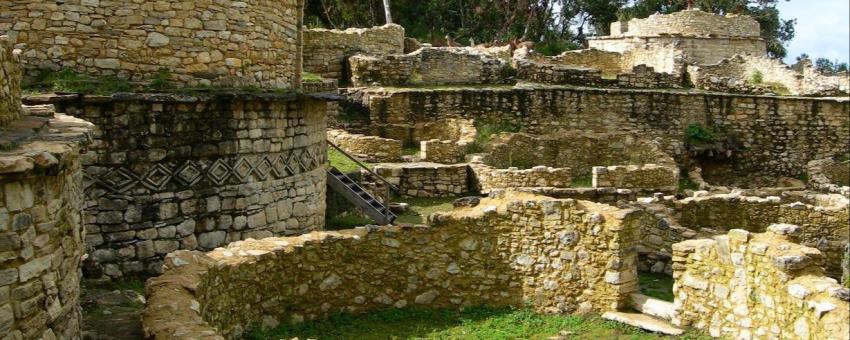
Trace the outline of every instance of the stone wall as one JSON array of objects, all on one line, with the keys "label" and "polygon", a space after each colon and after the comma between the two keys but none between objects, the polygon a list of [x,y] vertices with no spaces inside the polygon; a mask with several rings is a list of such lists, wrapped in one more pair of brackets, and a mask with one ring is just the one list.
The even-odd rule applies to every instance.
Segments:
[{"label": "stone wall", "polygon": [[82,222],[83,194],[80,152],[89,142],[90,123],[59,114],[55,117],[25,116],[0,129],[0,333],[11,339],[75,339],[81,336],[81,316],[79,304],[80,284],[80,261],[85,252],[84,241],[85,230]]},{"label": "stone wall", "polygon": [[396,162],[401,160],[402,150],[402,142],[398,140],[348,133],[342,130],[331,129],[327,131],[327,140],[336,145],[340,148],[358,158],[370,162]]},{"label": "stone wall", "polygon": [[[422,162],[418,163],[378,164],[373,168],[374,172],[399,188],[400,194],[406,197],[457,197],[470,191],[468,180],[468,166],[464,164],[447,165],[434,163]],[[385,192],[382,190],[372,190],[378,193]],[[367,181],[370,176],[366,175]]]},{"label": "stone wall", "polygon": [[643,238],[644,252],[658,252],[663,256],[668,255],[672,244],[700,236],[708,237],[724,233],[732,229],[741,229],[753,232],[763,232],[773,223],[789,223],[801,226],[800,232],[793,236],[794,241],[820,250],[824,253],[826,270],[832,277],[840,277],[841,273],[840,263],[843,249],[850,241],[850,210],[847,199],[837,195],[791,195],[785,198],[744,196],[734,193],[692,197],[677,201],[673,196],[647,202],[657,201],[668,207],[667,211],[658,207],[651,207],[647,210],[656,213],[659,220],[657,223],[644,223]]},{"label": "stone wall", "polygon": [[[627,56],[631,51],[637,60],[642,60],[661,71],[673,70],[675,63],[667,57],[680,58],[689,63],[699,65],[714,64],[737,54],[759,56],[765,56],[767,47],[765,42],[761,39],[752,38],[720,37],[714,38],[690,36],[671,36],[663,35],[650,37],[597,37],[588,39],[589,47],[607,51],[623,53]],[[657,52],[663,52],[663,54],[654,54]]]},{"label": "stone wall", "polygon": [[530,169],[525,170],[521,170],[515,167],[504,169],[499,169],[479,163],[471,163],[470,165],[477,188],[482,193],[489,193],[497,189],[540,188],[565,188],[570,187],[573,176],[571,168],[555,168],[544,166],[536,166]]},{"label": "stone wall", "polygon": [[823,96],[836,95],[850,91],[846,84],[842,86],[839,81],[829,81],[831,77],[823,75],[815,71],[810,63],[799,69],[795,69],[778,60],[762,56],[747,56],[737,55],[731,58],[723,59],[718,64],[689,67],[688,72],[691,80],[695,87],[715,91],[735,93],[776,93],[784,95]]},{"label": "stone wall", "polygon": [[501,87],[432,89],[361,89],[352,96],[369,113],[371,128],[386,131],[456,118],[510,123],[531,134],[546,134],[554,130],[608,132],[628,132],[654,140],[680,163],[685,160],[685,131],[689,125],[696,123],[715,127],[734,137],[737,145],[730,161],[739,171],[795,177],[801,174],[809,161],[850,153],[850,146],[844,142],[850,139],[850,100],[835,98],[785,98],[668,91],[600,89],[581,89],[551,86],[505,88]]},{"label": "stone wall", "polygon": [[90,121],[96,125],[93,144],[83,158],[86,197],[84,217],[87,231],[86,241],[94,266],[110,276],[138,273],[158,274],[163,255],[179,249],[211,249],[236,240],[302,233],[323,228],[324,222],[326,174],[325,103],[293,95],[217,93],[197,96],[175,95],[116,94],[110,97],[85,96],[57,103],[58,110]]},{"label": "stone wall", "polygon": [[572,176],[577,178],[586,177],[590,179],[594,166],[660,164],[675,170],[675,160],[664,152],[656,142],[642,138],[634,134],[618,132],[604,133],[571,130],[556,132],[549,131],[544,135],[534,135],[523,133],[501,133],[492,137],[485,149],[484,163],[498,168],[517,167],[528,167],[542,165],[559,168],[572,168]]},{"label": "stone wall", "polygon": [[677,190],[679,182],[679,169],[674,166],[662,166],[654,164],[645,164],[641,165],[616,166],[600,167],[593,167],[592,172],[592,179],[593,187],[611,187],[629,189],[651,189],[659,191],[671,192]]},{"label": "stone wall", "polygon": [[186,1],[178,2],[102,1],[76,0],[62,1],[0,1],[0,34],[6,31],[24,52],[22,56],[28,75],[35,76],[38,69],[52,69],[67,68],[91,75],[115,75],[133,80],[145,80],[164,67],[172,73],[174,82],[189,85],[254,85],[279,88],[299,88],[301,69],[301,41],[303,0],[272,1],[268,0],[200,2]]},{"label": "stone wall", "polygon": [[636,236],[636,212],[588,202],[517,196],[511,199],[484,199],[478,207],[432,215],[432,227],[369,227],[343,231],[314,233],[298,237],[243,241],[207,254],[182,251],[169,255],[166,273],[149,281],[147,288],[148,303],[143,319],[146,334],[153,337],[186,338],[212,337],[216,332],[226,338],[239,338],[253,325],[266,328],[285,323],[322,319],[338,313],[366,313],[373,310],[408,307],[431,308],[461,308],[479,305],[502,306],[528,306],[545,313],[598,312],[624,307],[630,293],[638,289],[632,249]]},{"label": "stone wall", "polygon": [[657,73],[653,68],[642,65],[638,65],[628,73],[621,73],[612,78],[607,78],[600,70],[589,68],[578,68],[571,66],[531,63],[522,61],[517,63],[517,79],[525,81],[547,84],[584,86],[610,88],[635,88],[652,89],[681,88],[683,81],[681,77],[665,73]]},{"label": "stone wall", "polygon": [[420,157],[422,161],[449,164],[463,162],[466,154],[467,144],[458,142],[457,141],[432,139],[428,141],[422,141],[420,144]]},{"label": "stone wall", "polygon": [[321,76],[325,78],[341,80],[346,78],[344,68],[348,57],[360,53],[379,55],[398,54],[404,53],[404,27],[393,24],[370,28],[352,28],[344,30],[310,29],[304,31],[304,43],[303,56],[304,70]]},{"label": "stone wall", "polygon": [[665,35],[704,36],[705,37],[742,37],[759,38],[761,34],[759,23],[751,17],[744,15],[718,15],[702,11],[698,9],[692,9],[669,14],[663,14],[657,13],[643,19],[632,19],[627,22],[616,22],[611,25],[611,36],[623,36],[646,37]]},{"label": "stone wall", "polygon": [[848,291],[833,279],[825,277],[819,265],[823,260],[821,252],[816,249],[798,245],[789,240],[788,235],[797,227],[790,225],[772,225],[767,233],[753,234],[743,230],[733,230],[727,235],[709,239],[687,241],[674,245],[674,277],[675,313],[673,323],[680,326],[688,326],[706,330],[713,337],[746,338],[842,339],[850,337]]},{"label": "stone wall", "polygon": [[13,51],[12,47],[6,36],[0,36],[0,128],[4,127],[19,117],[21,113],[21,91],[20,87],[21,77],[21,70],[19,54]]},{"label": "stone wall", "polygon": [[635,67],[642,65],[647,66],[658,72],[674,75],[682,75],[685,66],[682,52],[670,46],[656,46],[629,50],[621,52],[606,51],[593,48],[571,51],[567,51],[557,56],[548,57],[524,48],[516,50],[513,57],[515,63],[524,60],[539,64],[560,66],[577,69],[593,69],[601,72],[601,76],[607,79],[614,79],[620,74],[631,73]]},{"label": "stone wall", "polygon": [[356,55],[348,59],[351,72],[351,83],[355,86],[379,86],[424,85],[466,84],[494,84],[506,82],[509,74],[503,71],[511,65],[503,60],[486,55],[473,48],[441,47],[442,48],[424,47],[410,54],[378,56],[368,55]]},{"label": "stone wall", "polygon": [[816,190],[823,191],[829,193],[841,194],[850,198],[850,160],[838,161],[832,158],[811,161],[807,165],[807,172],[809,179],[808,186]]}]

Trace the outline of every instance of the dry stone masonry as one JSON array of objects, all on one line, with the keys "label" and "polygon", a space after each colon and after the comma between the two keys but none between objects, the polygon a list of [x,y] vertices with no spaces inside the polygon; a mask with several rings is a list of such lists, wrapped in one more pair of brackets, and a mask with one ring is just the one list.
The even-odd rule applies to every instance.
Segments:
[{"label": "dry stone masonry", "polygon": [[108,97],[86,96],[66,98],[57,101],[57,107],[68,114],[89,120],[97,126],[93,143],[83,158],[86,200],[85,219],[90,258],[104,273],[112,277],[135,273],[157,274],[164,254],[180,249],[212,249],[235,240],[301,233],[322,228],[324,219],[326,152],[324,103],[307,98],[286,94],[221,93],[205,95],[176,95],[118,94]]},{"label": "dry stone masonry", "polygon": [[114,75],[133,80],[145,80],[162,68],[169,70],[175,82],[191,86],[212,84],[228,86],[255,85],[278,88],[298,88],[300,83],[303,0],[197,1],[113,1],[79,0],[59,1],[0,1],[0,34],[6,32],[23,52],[22,57],[28,74],[33,76],[41,69],[55,70],[65,68],[92,75]]},{"label": "dry stone masonry", "polygon": [[712,239],[684,241],[673,246],[675,308],[674,323],[681,326],[691,326],[708,331],[711,336],[745,339],[755,338],[820,339],[844,339],[850,337],[850,325],[847,321],[850,316],[850,290],[841,287],[834,279],[825,277],[819,265],[823,260],[821,252],[816,249],[798,245],[788,239],[800,228],[794,225],[776,224],[769,227],[766,233],[754,234],[738,229]]},{"label": "dry stone masonry", "polygon": [[430,308],[458,308],[483,304],[498,306],[530,306],[542,312],[605,311],[625,306],[629,293],[638,289],[631,251],[637,236],[635,221],[639,212],[586,202],[529,196],[481,200],[480,206],[432,216],[432,227],[369,227],[337,232],[313,233],[298,237],[242,241],[206,254],[183,251],[168,255],[166,274],[148,282],[149,300],[144,317],[146,333],[157,338],[239,338],[251,324],[271,327],[284,323],[321,319],[340,312],[361,313],[379,309],[411,307]]},{"label": "dry stone masonry", "polygon": [[398,140],[358,134],[351,134],[341,130],[332,129],[327,131],[327,139],[345,151],[360,159],[370,162],[395,162],[401,160],[402,146],[402,142]]},{"label": "dry stone masonry", "polygon": [[22,111],[20,104],[20,67],[5,40],[0,38],[0,140],[0,334],[9,339],[74,339],[80,337],[81,315],[78,301],[80,293],[80,262],[85,250],[84,237],[85,231],[82,219],[83,195],[80,153],[90,141],[91,124],[65,115],[54,115],[51,110],[40,108]]},{"label": "dry stone masonry", "polygon": [[343,80],[347,79],[343,73],[347,58],[358,53],[381,55],[400,54],[404,53],[404,37],[405,31],[403,27],[393,24],[389,24],[380,27],[366,28],[355,28],[344,30],[310,29],[304,31],[304,70],[318,75],[324,78]]},{"label": "dry stone masonry", "polygon": [[351,72],[351,82],[353,86],[366,86],[435,85],[458,84],[494,84],[505,83],[510,75],[510,65],[508,61],[489,56],[474,48],[466,48],[448,47],[444,48],[424,47],[412,53],[405,55],[390,55],[384,56],[356,55],[348,59]]}]

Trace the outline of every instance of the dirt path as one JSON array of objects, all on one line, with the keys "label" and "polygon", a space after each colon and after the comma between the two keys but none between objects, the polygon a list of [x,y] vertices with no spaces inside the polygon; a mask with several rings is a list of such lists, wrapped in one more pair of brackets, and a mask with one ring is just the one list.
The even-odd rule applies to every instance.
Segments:
[{"label": "dirt path", "polygon": [[113,282],[99,282],[85,281],[82,286],[81,304],[83,311],[83,339],[90,340],[122,340],[143,339],[141,320],[141,313],[144,306],[143,283],[139,281]]}]

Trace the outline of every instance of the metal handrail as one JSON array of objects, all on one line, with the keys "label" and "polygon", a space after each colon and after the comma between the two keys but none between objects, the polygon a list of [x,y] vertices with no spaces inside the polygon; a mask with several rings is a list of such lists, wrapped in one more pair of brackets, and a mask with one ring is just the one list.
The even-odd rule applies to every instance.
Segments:
[{"label": "metal handrail", "polygon": [[351,160],[359,166],[364,169],[387,185],[387,196],[384,203],[388,212],[390,208],[390,189],[396,193],[400,195],[402,191],[397,187],[376,173],[370,168],[361,162],[344,150],[332,142],[326,139],[325,141],[331,146],[335,149],[340,152]]}]

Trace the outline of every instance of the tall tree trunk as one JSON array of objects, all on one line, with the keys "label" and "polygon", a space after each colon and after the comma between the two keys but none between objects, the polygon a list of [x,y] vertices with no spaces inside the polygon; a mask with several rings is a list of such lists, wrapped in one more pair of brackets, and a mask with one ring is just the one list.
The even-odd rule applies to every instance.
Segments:
[{"label": "tall tree trunk", "polygon": [[385,10],[386,24],[390,24],[393,22],[392,19],[390,5],[390,0],[383,0],[384,8]]}]

